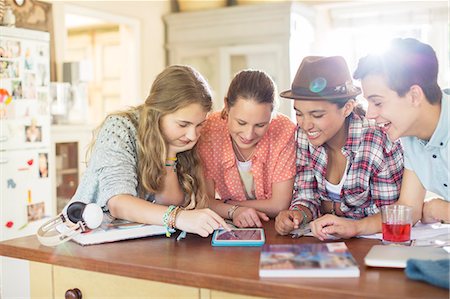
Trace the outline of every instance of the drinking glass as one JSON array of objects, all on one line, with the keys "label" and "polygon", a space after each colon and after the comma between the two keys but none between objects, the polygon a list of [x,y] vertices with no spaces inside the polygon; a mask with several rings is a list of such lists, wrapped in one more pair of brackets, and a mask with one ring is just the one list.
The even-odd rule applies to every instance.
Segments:
[{"label": "drinking glass", "polygon": [[411,238],[412,216],[412,207],[401,205],[387,205],[381,207],[382,223],[382,234],[383,244],[398,244],[409,245]]}]

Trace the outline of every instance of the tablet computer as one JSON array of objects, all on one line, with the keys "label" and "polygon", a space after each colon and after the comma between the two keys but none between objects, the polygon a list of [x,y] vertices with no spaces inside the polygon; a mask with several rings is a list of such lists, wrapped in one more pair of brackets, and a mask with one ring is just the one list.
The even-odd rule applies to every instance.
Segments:
[{"label": "tablet computer", "polygon": [[216,230],[212,237],[212,246],[261,246],[265,243],[265,239],[264,230],[261,228],[237,228],[230,231],[222,230]]}]

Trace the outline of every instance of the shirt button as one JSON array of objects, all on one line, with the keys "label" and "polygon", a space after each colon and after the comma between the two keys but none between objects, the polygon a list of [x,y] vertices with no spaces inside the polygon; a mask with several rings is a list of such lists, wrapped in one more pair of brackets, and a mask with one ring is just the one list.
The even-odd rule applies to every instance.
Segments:
[{"label": "shirt button", "polygon": [[443,142],[441,142],[440,145],[443,146]]},{"label": "shirt button", "polygon": [[444,187],[448,187],[448,186],[445,182],[444,185],[443,183]]},{"label": "shirt button", "polygon": [[432,155],[433,158],[437,158],[437,156],[436,155]]}]

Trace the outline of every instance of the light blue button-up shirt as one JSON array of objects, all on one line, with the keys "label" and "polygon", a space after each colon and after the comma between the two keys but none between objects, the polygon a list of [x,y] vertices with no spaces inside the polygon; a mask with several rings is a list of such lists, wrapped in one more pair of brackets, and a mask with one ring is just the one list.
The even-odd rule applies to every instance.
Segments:
[{"label": "light blue button-up shirt", "polygon": [[432,136],[428,142],[415,137],[410,136],[400,138],[404,147],[405,168],[414,171],[420,180],[424,188],[445,198],[445,200],[450,201],[449,190],[450,186],[449,177],[449,101],[449,95],[444,92],[441,104],[441,112],[438,124]]}]

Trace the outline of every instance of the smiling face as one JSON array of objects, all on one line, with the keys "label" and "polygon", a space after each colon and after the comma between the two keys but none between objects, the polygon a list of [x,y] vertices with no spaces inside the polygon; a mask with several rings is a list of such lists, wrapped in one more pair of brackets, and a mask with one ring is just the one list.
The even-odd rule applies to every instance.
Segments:
[{"label": "smiling face", "polygon": [[251,99],[246,99],[238,98],[234,105],[231,107],[227,107],[228,115],[228,128],[232,139],[241,150],[248,150],[253,149],[256,144],[261,140],[268,129],[271,118],[272,109],[272,105],[268,103],[259,103]]},{"label": "smiling face", "polygon": [[415,109],[412,100],[410,91],[406,93],[405,96],[401,97],[393,90],[389,88],[384,77],[382,75],[370,74],[365,77],[361,81],[364,97],[369,101],[368,110],[366,116],[368,118],[374,119],[377,123],[389,137],[392,141],[404,136],[414,135],[414,124],[418,116],[418,109]]},{"label": "smiling face", "polygon": [[347,135],[345,123],[345,119],[353,110],[353,101],[349,101],[340,109],[336,103],[323,100],[296,100],[294,103],[294,107],[296,114],[297,122],[299,126],[306,134],[310,143],[317,147],[326,144],[332,147],[341,147],[345,144]]},{"label": "smiling face", "polygon": [[203,107],[199,104],[191,104],[174,112],[166,115],[161,118],[161,129],[164,139],[168,145],[185,150],[191,149],[196,143],[200,135],[201,128],[207,114]]}]

